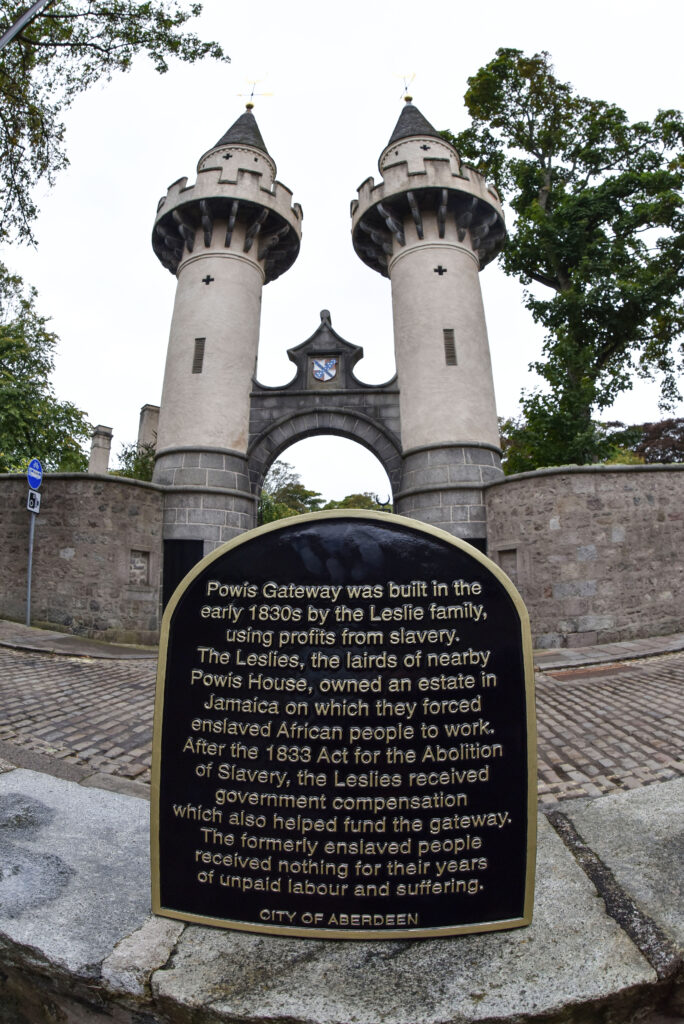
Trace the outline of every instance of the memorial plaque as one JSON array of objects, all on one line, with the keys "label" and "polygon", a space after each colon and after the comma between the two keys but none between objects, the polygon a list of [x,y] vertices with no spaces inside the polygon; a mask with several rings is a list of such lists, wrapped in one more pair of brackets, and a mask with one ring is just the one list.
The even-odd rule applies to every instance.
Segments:
[{"label": "memorial plaque", "polygon": [[168,917],[254,932],[334,938],[414,938],[503,929],[529,924],[532,912],[536,814],[536,771],[532,656],[527,615],[519,595],[502,571],[474,548],[437,529],[394,515],[357,511],[334,511],[280,521],[242,535],[202,560],[177,588],[164,615],[155,712],[151,832],[153,911]]}]

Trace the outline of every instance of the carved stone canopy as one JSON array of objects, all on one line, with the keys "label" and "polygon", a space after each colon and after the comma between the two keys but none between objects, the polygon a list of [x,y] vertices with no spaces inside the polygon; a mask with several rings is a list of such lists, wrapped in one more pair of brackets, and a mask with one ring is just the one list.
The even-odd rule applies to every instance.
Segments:
[{"label": "carved stone canopy", "polygon": [[[259,391],[275,390],[280,391],[333,390],[384,389],[396,382],[396,378],[379,385],[367,385],[358,380],[353,371],[356,364],[362,359],[364,352],[362,347],[347,342],[332,328],[330,312],[326,310],[321,310],[321,323],[315,332],[304,342],[287,350],[288,357],[295,365],[297,369],[295,377],[286,385],[273,388],[254,382]],[[324,367],[332,360],[337,361],[325,374]],[[321,376],[317,377],[313,372],[317,365],[321,367]]]}]

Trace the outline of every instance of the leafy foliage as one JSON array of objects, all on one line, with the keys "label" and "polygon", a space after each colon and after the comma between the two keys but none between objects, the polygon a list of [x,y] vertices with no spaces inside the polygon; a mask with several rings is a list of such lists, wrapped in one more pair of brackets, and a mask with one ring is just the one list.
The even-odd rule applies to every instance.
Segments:
[{"label": "leafy foliage", "polygon": [[[38,212],[32,192],[39,181],[52,185],[56,174],[68,164],[64,143],[63,115],[76,96],[103,78],[108,80],[115,71],[128,71],[136,54],[145,52],[159,73],[165,72],[172,57],[191,63],[206,57],[228,60],[218,43],[201,41],[196,35],[181,31],[189,19],[201,13],[201,3],[184,4],[176,0],[150,0],[140,3],[129,0],[54,0],[15,37],[0,54],[0,241],[15,238],[34,242],[32,224]],[[26,8],[13,0],[0,0],[0,25],[10,26]]]},{"label": "leafy foliage", "polygon": [[502,452],[502,469],[506,475],[530,471],[544,464],[537,461],[534,443],[534,438],[530,436],[524,416],[504,418],[499,417],[499,433]]},{"label": "leafy foliage", "polygon": [[[595,461],[604,464],[655,464],[684,463],[684,418],[670,418],[659,422],[630,425],[617,421],[592,423],[597,455]],[[528,425],[523,416],[498,420],[502,450],[502,466],[507,475],[529,471],[541,467],[536,458],[539,452],[543,452],[545,439],[534,436],[534,426]]]},{"label": "leafy foliage", "polygon": [[305,488],[299,475],[291,464],[278,460],[270,468],[264,480],[259,503],[258,516],[259,525],[301,514],[320,510],[323,500],[320,494]]},{"label": "leafy foliage", "polygon": [[301,482],[300,476],[289,463],[278,460],[270,468],[265,478],[259,503],[258,522],[262,524],[304,513],[337,508],[356,508],[382,510],[387,510],[379,501],[378,497],[368,492],[352,494],[339,500],[332,500],[323,505],[323,499],[319,492],[308,490]]},{"label": "leafy foliage", "polygon": [[555,79],[549,53],[526,57],[520,50],[498,49],[495,58],[470,79],[465,99],[473,123],[460,135],[445,134],[461,152],[492,180],[513,208],[515,220],[501,258],[506,273],[551,291],[551,298],[539,289],[525,292],[525,304],[537,322],[545,327],[544,359],[531,365],[544,380],[544,388],[522,395],[527,434],[525,459],[537,466],[589,462],[601,457],[603,440],[592,421],[592,413],[608,408],[622,391],[630,389],[635,375],[661,377],[663,408],[671,408],[678,398],[676,346],[684,328],[684,309],[681,298],[684,275],[684,119],[678,110],[659,111],[652,122],[629,123],[625,112],[614,104],[577,95],[571,85]]},{"label": "leafy foliage", "polygon": [[54,368],[54,352],[58,337],[47,329],[47,318],[41,316],[35,309],[36,293],[34,289],[27,290],[19,277],[11,276],[0,267],[0,472],[24,471],[32,457],[39,457],[46,470],[81,471],[87,468],[87,457],[81,446],[90,437],[91,429],[83,412],[71,403],[58,401],[49,377]]},{"label": "leafy foliage", "polygon": [[[128,71],[137,53],[147,53],[159,73],[167,70],[170,57],[192,62],[206,57],[227,60],[220,46],[182,30],[187,21],[201,12],[201,4],[169,0],[149,0],[139,3],[128,0],[52,0],[0,53],[0,242],[19,241],[35,243],[33,224],[38,212],[33,191],[39,183],[52,185],[58,172],[68,164],[64,143],[63,114],[78,94],[118,71]],[[47,329],[48,320],[35,311],[35,292],[0,264],[0,471],[22,471],[31,457],[39,457],[47,470],[86,470],[88,460],[81,446],[92,430],[83,413],[71,403],[58,401],[48,377],[54,369],[55,334]],[[0,26],[9,28],[26,9],[24,3],[0,0]],[[125,457],[137,472],[148,472],[129,452]]]},{"label": "leafy foliage", "polygon": [[134,444],[122,444],[118,457],[118,466],[111,474],[150,482],[152,478],[154,468],[156,447],[153,443]]},{"label": "leafy foliage", "polygon": [[601,443],[602,456],[599,461],[603,464],[620,464],[624,465],[643,464],[645,459],[638,451],[637,447],[643,437],[643,427],[639,425],[626,425],[618,420],[595,424]]},{"label": "leafy foliage", "polygon": [[381,503],[378,495],[371,492],[362,492],[349,495],[339,500],[332,500],[326,503],[323,507],[325,509],[362,509],[378,511],[391,511],[390,507]]},{"label": "leafy foliage", "polygon": [[646,463],[684,463],[684,418],[671,418],[655,423],[645,423],[639,428],[641,436],[634,446],[634,451],[643,458]]}]

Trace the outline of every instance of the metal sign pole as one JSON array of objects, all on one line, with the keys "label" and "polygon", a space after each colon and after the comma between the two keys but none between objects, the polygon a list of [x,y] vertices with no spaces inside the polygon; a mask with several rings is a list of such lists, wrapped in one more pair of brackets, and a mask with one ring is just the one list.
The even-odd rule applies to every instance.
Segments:
[{"label": "metal sign pole", "polygon": [[43,470],[40,460],[33,458],[29,463],[27,471],[27,478],[29,485],[29,491],[27,505],[30,515],[27,582],[26,625],[31,626],[31,587],[35,521],[40,510],[41,498],[39,491],[43,477]]},{"label": "metal sign pole", "polygon": [[31,583],[35,522],[36,517],[35,513],[30,512],[29,540],[28,555],[28,571],[27,592],[26,615],[26,625],[31,626]]}]

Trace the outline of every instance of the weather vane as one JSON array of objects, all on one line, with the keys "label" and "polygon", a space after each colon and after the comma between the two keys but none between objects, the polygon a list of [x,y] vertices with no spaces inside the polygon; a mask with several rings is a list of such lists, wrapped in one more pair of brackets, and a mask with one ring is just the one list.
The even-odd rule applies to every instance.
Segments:
[{"label": "weather vane", "polygon": [[409,87],[416,77],[416,73],[414,72],[408,74],[395,74],[396,77],[402,80],[403,85],[401,97],[409,101],[412,97],[408,96]]},{"label": "weather vane", "polygon": [[256,88],[259,83],[265,81],[265,77],[261,79],[247,80],[247,85],[251,87],[249,94],[241,93],[237,95],[243,98],[247,97],[248,101],[246,105],[247,109],[252,109],[254,105],[254,97],[269,97],[273,96],[273,92],[257,92]]}]

